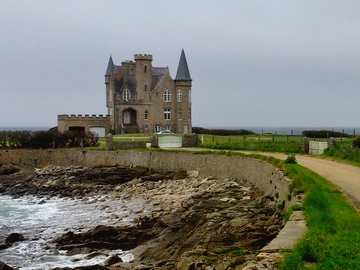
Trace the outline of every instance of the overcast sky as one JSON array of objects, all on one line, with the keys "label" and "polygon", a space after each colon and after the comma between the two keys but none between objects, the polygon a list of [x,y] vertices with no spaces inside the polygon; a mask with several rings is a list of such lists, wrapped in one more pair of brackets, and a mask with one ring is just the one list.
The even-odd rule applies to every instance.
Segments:
[{"label": "overcast sky", "polygon": [[133,60],[134,54],[143,53],[153,54],[153,66],[169,66],[171,77],[175,77],[182,47],[185,52],[193,84],[192,88],[193,126],[214,127],[360,127],[360,1],[320,1],[312,0],[288,1],[238,1],[183,0],[165,1],[124,1],[120,0],[96,1],[87,0],[31,1],[0,0],[0,127],[15,126],[33,126],[50,127],[57,126],[57,114],[106,114],[104,77],[110,53],[116,65],[125,60]]}]

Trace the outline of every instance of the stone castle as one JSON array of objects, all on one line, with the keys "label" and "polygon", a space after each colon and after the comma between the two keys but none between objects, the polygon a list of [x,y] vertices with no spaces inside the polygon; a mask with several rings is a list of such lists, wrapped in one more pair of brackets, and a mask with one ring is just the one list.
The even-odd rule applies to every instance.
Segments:
[{"label": "stone castle", "polygon": [[106,105],[108,109],[108,115],[104,116],[88,115],[58,115],[58,127],[59,131],[74,130],[93,131],[99,134],[99,136],[104,136],[107,132],[112,131],[117,134],[136,133],[151,133],[158,132],[162,130],[168,130],[174,133],[178,133],[187,134],[192,132],[191,109],[191,91],[192,81],[184,51],[182,49],[175,79],[172,79],[168,67],[152,67],[153,56],[149,54],[134,54],[134,61],[124,61],[119,65],[115,65],[110,55],[105,75],[106,95]]}]

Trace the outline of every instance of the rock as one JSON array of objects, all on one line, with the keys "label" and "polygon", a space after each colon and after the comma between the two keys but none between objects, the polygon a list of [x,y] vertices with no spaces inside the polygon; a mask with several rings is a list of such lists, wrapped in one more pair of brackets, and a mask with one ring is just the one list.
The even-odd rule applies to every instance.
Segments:
[{"label": "rock", "polygon": [[0,165],[0,175],[8,175],[13,174],[20,171],[21,170],[17,167],[10,165]]},{"label": "rock", "polygon": [[123,262],[121,258],[117,255],[112,255],[111,257],[107,258],[104,262],[104,266],[110,266],[120,262]]},{"label": "rock", "polygon": [[15,270],[15,269],[11,267],[4,263],[5,262],[0,261],[0,270]]},{"label": "rock", "polygon": [[25,240],[24,236],[22,234],[18,233],[11,233],[5,240],[5,245],[10,246],[11,246],[16,242],[22,241]]}]

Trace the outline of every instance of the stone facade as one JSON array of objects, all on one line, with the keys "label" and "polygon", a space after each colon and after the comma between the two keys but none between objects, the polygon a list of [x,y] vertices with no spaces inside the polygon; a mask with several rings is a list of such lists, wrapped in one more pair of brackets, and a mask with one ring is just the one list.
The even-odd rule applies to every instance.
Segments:
[{"label": "stone facade", "polygon": [[118,134],[127,133],[153,133],[165,129],[177,133],[187,134],[192,132],[191,111],[191,90],[192,82],[184,52],[182,50],[177,73],[175,80],[171,78],[168,67],[152,67],[153,56],[148,54],[135,54],[134,61],[125,61],[118,65],[114,65],[111,55],[105,76],[106,94],[106,104],[110,118],[110,128]]},{"label": "stone facade", "polygon": [[176,77],[172,80],[168,67],[152,67],[153,56],[149,54],[134,54],[134,61],[125,61],[118,65],[114,65],[111,55],[109,60],[105,76],[106,94],[106,105],[108,109],[108,115],[104,117],[100,116],[98,117],[86,115],[58,115],[58,129],[62,132],[69,130],[77,130],[92,131],[91,128],[105,129],[105,131],[100,131],[103,137],[110,131],[120,134],[129,133],[153,133],[165,129],[177,133],[192,134],[191,108],[191,92],[192,80],[189,71],[184,51],[182,50]]}]

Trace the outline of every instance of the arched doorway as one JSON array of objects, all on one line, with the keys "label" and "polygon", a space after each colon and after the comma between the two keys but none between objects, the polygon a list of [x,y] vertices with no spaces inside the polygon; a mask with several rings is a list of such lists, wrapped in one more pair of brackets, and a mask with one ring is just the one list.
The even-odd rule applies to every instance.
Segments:
[{"label": "arched doorway", "polygon": [[125,129],[123,133],[138,133],[137,120],[137,111],[131,108],[127,108],[129,109],[125,109],[122,113],[122,122],[124,129]]}]

